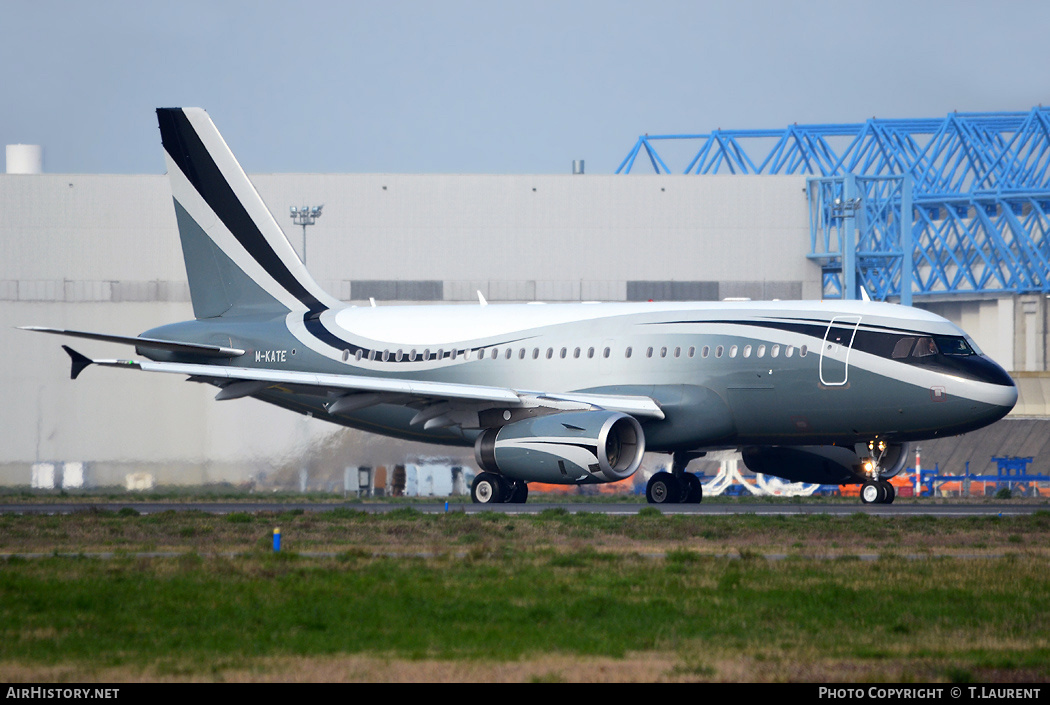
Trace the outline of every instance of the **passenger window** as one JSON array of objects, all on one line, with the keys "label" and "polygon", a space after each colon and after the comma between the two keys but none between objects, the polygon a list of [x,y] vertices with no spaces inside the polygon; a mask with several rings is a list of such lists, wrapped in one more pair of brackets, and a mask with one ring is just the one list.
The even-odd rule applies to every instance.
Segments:
[{"label": "passenger window", "polygon": [[667,352],[667,348],[666,347],[662,347],[660,351],[660,355],[662,359],[663,358],[666,357]]},{"label": "passenger window", "polygon": [[674,350],[674,357],[676,358],[680,357],[681,353],[681,348],[677,346]]},{"label": "passenger window", "polygon": [[384,350],[382,354],[382,361],[386,363],[389,359],[390,355],[389,350]]},{"label": "passenger window", "polygon": [[756,356],[760,358],[764,357],[765,355],[766,349],[765,345],[759,345],[756,351]]},{"label": "passenger window", "polygon": [[534,348],[532,356],[533,359],[538,359],[539,355],[539,350],[538,348]]},{"label": "passenger window", "polygon": [[546,352],[546,357],[547,359],[551,359],[553,355],[553,348],[549,348]]},{"label": "passenger window", "polygon": [[603,352],[603,357],[605,358],[609,358],[611,353],[611,349],[608,347],[606,347]]},{"label": "passenger window", "polygon": [[736,357],[738,351],[738,347],[736,345],[732,345],[729,350],[729,357],[734,358]]},{"label": "passenger window", "polygon": [[359,348],[355,353],[355,361],[359,361],[362,359],[363,351]]},{"label": "passenger window", "polygon": [[689,358],[693,358],[695,354],[695,347],[691,346],[688,350],[688,356]]},{"label": "passenger window", "polygon": [[770,355],[773,359],[779,356],[780,348],[780,344],[776,344],[771,347],[770,351]]},{"label": "passenger window", "polygon": [[505,359],[509,361],[512,357],[513,352],[511,348],[508,347],[505,352]]},{"label": "passenger window", "polygon": [[793,356],[794,352],[794,346],[787,346],[785,350],[785,356],[786,358],[790,358]]},{"label": "passenger window", "polygon": [[650,346],[647,350],[647,357],[652,358],[654,349],[651,347]]},{"label": "passenger window", "polygon": [[589,358],[589,359],[594,357],[594,351],[595,351],[593,347],[592,347],[588,349],[587,357]]},{"label": "passenger window", "polygon": [[567,357],[567,348],[563,347],[560,351],[560,357],[563,359]]},{"label": "passenger window", "polygon": [[904,337],[898,340],[892,352],[892,359],[900,359],[908,357],[911,351],[915,341],[915,337]]},{"label": "passenger window", "polygon": [[701,357],[706,359],[709,356],[710,352],[710,347],[706,345],[701,349]]},{"label": "passenger window", "polygon": [[724,349],[722,345],[718,345],[715,350],[715,354],[716,358],[721,358],[723,354]]},{"label": "passenger window", "polygon": [[427,362],[430,358],[430,353],[429,349],[424,349],[423,353],[422,354],[422,360]]},{"label": "passenger window", "polygon": [[526,349],[522,347],[519,351],[519,359],[523,360],[524,359],[526,354]]},{"label": "passenger window", "polygon": [[581,353],[581,349],[578,347],[574,349],[573,357],[577,359],[580,357]]},{"label": "passenger window", "polygon": [[491,352],[491,359],[495,360],[496,359],[498,358],[498,348],[493,348]]},{"label": "passenger window", "polygon": [[743,349],[743,357],[745,358],[749,358],[751,354],[752,350],[752,346],[750,345],[745,345]]},{"label": "passenger window", "polygon": [[625,356],[626,358],[630,358],[632,354],[632,349],[631,347],[627,347],[625,351]]},{"label": "passenger window", "polygon": [[806,345],[802,345],[800,349],[800,357],[806,357],[808,353],[808,348]]},{"label": "passenger window", "polygon": [[415,349],[411,349],[409,353],[409,361],[414,361],[416,360],[417,352]]}]

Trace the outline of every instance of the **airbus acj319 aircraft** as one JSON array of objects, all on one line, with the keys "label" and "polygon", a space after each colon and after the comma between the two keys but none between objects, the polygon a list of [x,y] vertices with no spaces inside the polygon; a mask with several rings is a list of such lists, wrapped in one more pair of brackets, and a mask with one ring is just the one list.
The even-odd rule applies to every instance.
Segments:
[{"label": "airbus acj319 aircraft", "polygon": [[91,360],[67,346],[74,379],[90,364],[175,374],[219,387],[217,400],[251,397],[339,424],[404,439],[473,447],[481,469],[470,490],[475,503],[525,502],[529,482],[576,484],[619,482],[635,474],[646,450],[674,454],[670,472],[657,472],[647,483],[647,499],[654,503],[700,502],[703,486],[686,464],[712,449],[740,449],[748,469],[794,481],[831,484],[861,483],[864,503],[893,501],[889,479],[904,467],[909,442],[966,432],[1000,420],[1014,405],[1018,395],[1011,378],[951,322],[922,310],[883,303],[844,301],[552,304],[353,307],[335,300],[315,283],[204,110],[187,108],[157,110],[195,318],[130,337],[35,327],[31,330],[134,345],[144,360]]}]

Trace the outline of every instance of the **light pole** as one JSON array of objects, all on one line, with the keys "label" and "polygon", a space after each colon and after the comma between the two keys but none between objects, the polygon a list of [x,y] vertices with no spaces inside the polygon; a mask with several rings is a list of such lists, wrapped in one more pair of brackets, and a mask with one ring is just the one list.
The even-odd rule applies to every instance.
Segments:
[{"label": "light pole", "polygon": [[306,226],[315,224],[316,219],[321,216],[323,204],[311,207],[305,206],[298,208],[294,206],[290,207],[290,214],[294,224],[302,226],[303,230],[303,236],[302,259],[305,266],[306,260]]}]

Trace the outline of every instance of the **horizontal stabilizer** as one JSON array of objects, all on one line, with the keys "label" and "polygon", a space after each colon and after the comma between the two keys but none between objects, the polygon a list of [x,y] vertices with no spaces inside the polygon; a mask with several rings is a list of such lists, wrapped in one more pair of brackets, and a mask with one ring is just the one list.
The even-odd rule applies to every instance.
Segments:
[{"label": "horizontal stabilizer", "polygon": [[75,380],[84,369],[93,363],[93,361],[80,353],[67,346],[63,345],[62,347],[71,358],[71,371],[70,378]]},{"label": "horizontal stabilizer", "polygon": [[36,326],[20,326],[19,329],[37,332],[41,332],[106,342],[134,345],[139,348],[153,349],[206,357],[229,358],[238,357],[244,354],[244,350],[229,347],[206,345],[194,343],[170,341],[132,336],[122,336],[80,331],[58,329]]}]

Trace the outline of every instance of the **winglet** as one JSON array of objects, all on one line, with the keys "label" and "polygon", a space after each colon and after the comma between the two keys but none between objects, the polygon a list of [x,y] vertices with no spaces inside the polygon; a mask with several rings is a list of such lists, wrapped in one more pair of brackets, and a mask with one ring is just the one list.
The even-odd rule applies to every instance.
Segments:
[{"label": "winglet", "polygon": [[71,358],[71,369],[70,378],[75,380],[84,369],[93,363],[94,361],[65,345],[61,346]]}]

